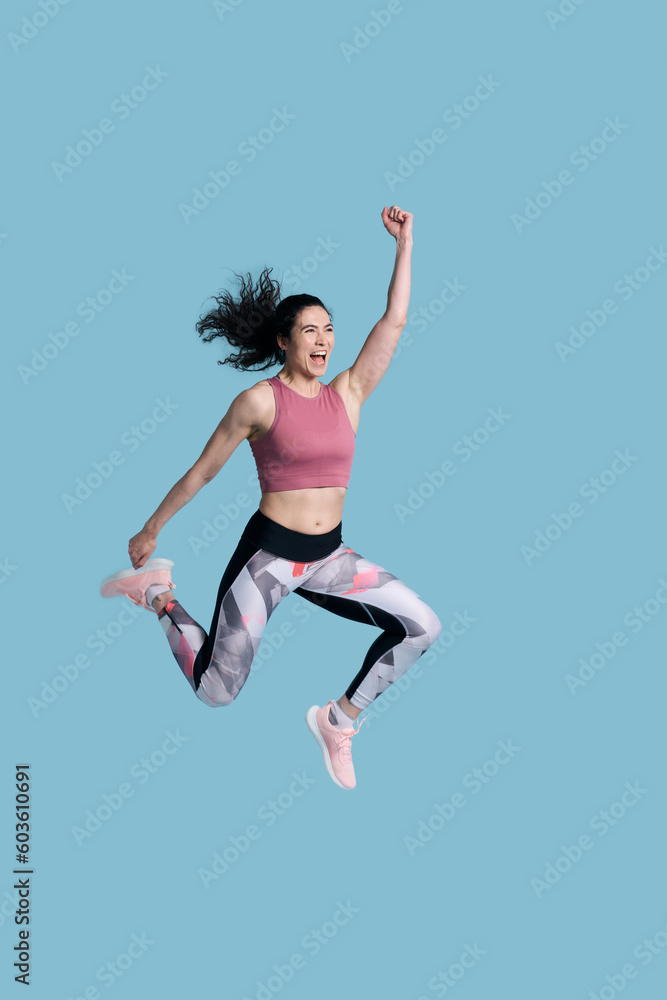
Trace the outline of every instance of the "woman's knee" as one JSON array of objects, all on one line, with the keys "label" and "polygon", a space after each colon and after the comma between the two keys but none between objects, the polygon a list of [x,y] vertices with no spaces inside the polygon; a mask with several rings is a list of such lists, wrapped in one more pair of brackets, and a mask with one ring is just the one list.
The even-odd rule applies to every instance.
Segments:
[{"label": "woman's knee", "polygon": [[197,697],[206,705],[213,708],[229,706],[236,698],[240,692],[242,686],[234,687],[230,690],[225,687],[221,682],[211,683],[210,679],[203,676],[200,683],[195,692]]},{"label": "woman's knee", "polygon": [[209,660],[201,659],[195,666],[194,682],[197,696],[210,707],[228,707],[236,698],[248,679],[254,656],[254,650],[247,636],[243,632],[228,637],[224,648],[214,646]]},{"label": "woman's knee", "polygon": [[442,631],[442,625],[437,615],[430,606],[422,603],[421,611],[418,621],[423,630],[422,634],[418,637],[419,645],[425,649],[427,649],[437,641]]},{"label": "woman's knee", "polygon": [[207,706],[214,708],[228,706],[235,699],[227,697],[221,697],[216,693],[213,697],[204,690],[201,685],[196,689],[195,693],[198,699]]}]

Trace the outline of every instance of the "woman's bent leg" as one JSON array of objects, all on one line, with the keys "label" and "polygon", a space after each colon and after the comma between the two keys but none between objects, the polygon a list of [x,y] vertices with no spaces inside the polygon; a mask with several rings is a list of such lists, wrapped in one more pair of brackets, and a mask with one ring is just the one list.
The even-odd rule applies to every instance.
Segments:
[{"label": "woman's bent leg", "polygon": [[194,662],[193,679],[198,697],[213,705],[228,705],[235,699],[246,681],[268,620],[278,605],[298,584],[303,565],[275,555],[259,547],[257,543],[243,536],[222,578],[209,633]]},{"label": "woman's bent leg", "polygon": [[198,698],[210,707],[229,705],[236,697],[246,681],[267,620],[275,605],[270,600],[268,612],[262,589],[262,565],[275,557],[262,552],[257,545],[242,537],[223,574],[220,584],[210,629],[208,633],[189,615],[178,601],[172,599],[157,615],[166,634],[174,657]]},{"label": "woman's bent leg", "polygon": [[340,526],[323,535],[314,536],[301,534],[278,524],[257,511],[250,519],[222,577],[208,634],[187,613],[174,598],[159,613],[160,621],[168,637],[173,654],[199,699],[211,706],[228,705],[235,699],[246,681],[268,620],[278,604],[306,578],[313,563],[300,560],[316,560],[322,550],[331,552],[340,542]]},{"label": "woman's bent leg", "polygon": [[371,645],[360,669],[345,691],[345,695],[353,706],[363,710],[391,684],[398,680],[437,639],[441,632],[441,624],[436,614],[418,595],[395,576],[342,544],[325,562],[297,588],[296,592],[316,605],[343,617],[375,626],[383,630]]}]

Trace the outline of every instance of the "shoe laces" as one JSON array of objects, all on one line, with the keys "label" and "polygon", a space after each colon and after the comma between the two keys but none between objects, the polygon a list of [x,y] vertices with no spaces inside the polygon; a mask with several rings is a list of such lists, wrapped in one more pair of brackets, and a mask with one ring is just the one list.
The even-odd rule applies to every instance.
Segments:
[{"label": "shoe laces", "polygon": [[352,727],[345,729],[335,729],[336,735],[337,750],[341,763],[346,764],[351,763],[351,738],[358,733],[360,727],[366,719],[364,716],[357,724],[356,729]]}]

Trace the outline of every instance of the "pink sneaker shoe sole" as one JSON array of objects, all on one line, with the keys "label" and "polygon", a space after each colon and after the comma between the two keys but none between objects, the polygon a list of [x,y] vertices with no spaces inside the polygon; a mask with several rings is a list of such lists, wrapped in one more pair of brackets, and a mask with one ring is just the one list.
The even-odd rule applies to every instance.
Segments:
[{"label": "pink sneaker shoe sole", "polygon": [[[141,568],[123,570],[106,577],[100,585],[100,594],[104,597],[124,596],[137,605],[146,608],[154,613],[154,609],[148,605],[145,599],[145,589],[152,583],[168,583],[170,589],[176,589],[170,578],[170,571],[174,564],[171,560],[159,558],[149,559]],[[136,581],[135,586],[128,589],[122,586],[122,581]],[[156,578],[151,575],[156,572],[160,575]]]}]

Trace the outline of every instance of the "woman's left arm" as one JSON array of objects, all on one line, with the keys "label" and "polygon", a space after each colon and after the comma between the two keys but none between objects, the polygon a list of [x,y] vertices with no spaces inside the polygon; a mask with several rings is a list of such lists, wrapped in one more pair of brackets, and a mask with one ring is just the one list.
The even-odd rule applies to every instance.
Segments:
[{"label": "woman's left arm", "polygon": [[349,370],[349,388],[357,398],[360,405],[364,402],[376,387],[386,372],[407,319],[411,281],[411,256],[413,243],[412,232],[413,215],[395,206],[388,208],[384,206],[381,216],[386,229],[396,240],[396,258],[388,291],[386,311],[367,337],[358,356]]}]

